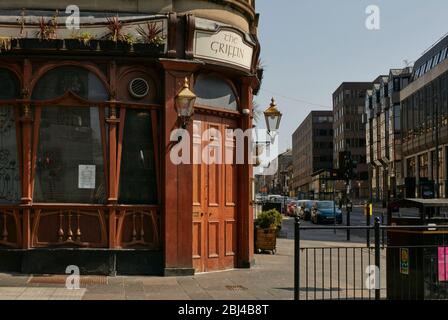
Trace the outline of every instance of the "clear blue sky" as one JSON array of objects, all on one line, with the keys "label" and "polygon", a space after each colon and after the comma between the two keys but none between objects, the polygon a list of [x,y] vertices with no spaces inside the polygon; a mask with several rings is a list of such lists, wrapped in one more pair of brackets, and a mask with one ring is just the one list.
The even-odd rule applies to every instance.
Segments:
[{"label": "clear blue sky", "polygon": [[[415,61],[431,45],[448,32],[448,1],[443,0],[279,0],[256,0],[257,10],[260,14],[259,37],[262,47],[262,61],[265,67],[265,72],[261,92],[255,99],[263,111],[268,105],[272,96],[276,97],[279,107],[284,114],[280,132],[280,152],[291,146],[291,135],[311,110],[331,109],[332,103],[331,93],[344,81],[371,81],[378,75],[387,73],[390,68],[404,67],[404,59]],[[380,31],[370,31],[364,26],[368,15],[364,12],[369,5],[377,5],[380,9]],[[259,127],[264,127],[264,121]]]}]

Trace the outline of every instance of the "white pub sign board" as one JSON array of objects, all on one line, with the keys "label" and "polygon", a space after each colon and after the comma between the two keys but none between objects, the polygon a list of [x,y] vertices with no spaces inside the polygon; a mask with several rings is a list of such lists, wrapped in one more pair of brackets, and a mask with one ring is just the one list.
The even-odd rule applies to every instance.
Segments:
[{"label": "white pub sign board", "polygon": [[217,32],[213,32],[202,30],[195,30],[194,49],[194,56],[198,58],[202,58],[234,65],[238,66],[247,70],[251,69],[253,53],[253,48],[245,42],[242,36],[237,32],[225,29],[221,29]]}]

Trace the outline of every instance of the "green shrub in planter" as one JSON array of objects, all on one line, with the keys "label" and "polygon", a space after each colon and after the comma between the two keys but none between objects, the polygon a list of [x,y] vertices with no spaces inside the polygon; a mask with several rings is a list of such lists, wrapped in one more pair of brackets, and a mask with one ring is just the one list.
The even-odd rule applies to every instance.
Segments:
[{"label": "green shrub in planter", "polygon": [[279,229],[281,227],[282,221],[282,216],[278,210],[274,209],[270,209],[272,210],[262,212],[258,217],[255,222],[256,226],[263,229],[275,228]]}]

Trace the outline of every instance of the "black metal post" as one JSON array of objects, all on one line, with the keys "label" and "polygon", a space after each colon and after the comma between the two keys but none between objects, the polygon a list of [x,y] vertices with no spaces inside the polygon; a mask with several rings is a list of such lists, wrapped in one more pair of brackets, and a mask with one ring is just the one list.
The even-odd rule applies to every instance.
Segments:
[{"label": "black metal post", "polygon": [[[351,208],[348,207],[348,204],[346,204],[347,216],[347,227],[350,227],[350,218]],[[350,239],[350,228],[347,228],[347,241],[350,241],[351,237]]]},{"label": "black metal post", "polygon": [[[435,104],[436,109],[435,122],[436,120],[435,133],[435,141],[436,149],[435,153],[436,159],[436,170],[435,189],[435,198],[440,198],[439,189],[439,178],[440,180],[439,173],[439,143],[439,108],[438,106],[439,104],[437,100]],[[434,163],[433,159],[430,160]]]},{"label": "black metal post", "polygon": [[[369,227],[370,227],[370,205],[368,204],[366,204],[364,208],[365,213],[366,217],[366,226]],[[366,240],[367,246],[369,249],[370,245],[370,228],[367,228],[366,231]]]},{"label": "black metal post", "polygon": [[380,300],[381,296],[380,297],[381,291],[381,264],[380,257],[381,252],[380,243],[380,218],[376,216],[374,225],[375,241],[375,266],[377,267],[376,272],[378,272],[376,279],[379,283],[376,282],[375,294],[375,298],[376,300]]},{"label": "black metal post", "polygon": [[295,222],[294,227],[295,225],[294,252],[295,252],[294,259],[294,300],[300,300],[299,292],[300,284],[300,220],[296,215],[295,220]]},{"label": "black metal post", "polygon": [[[335,180],[333,180],[333,208],[334,224],[335,228],[336,226],[336,208],[335,199],[336,201],[335,196]],[[336,234],[336,227],[334,230],[334,234]]]}]

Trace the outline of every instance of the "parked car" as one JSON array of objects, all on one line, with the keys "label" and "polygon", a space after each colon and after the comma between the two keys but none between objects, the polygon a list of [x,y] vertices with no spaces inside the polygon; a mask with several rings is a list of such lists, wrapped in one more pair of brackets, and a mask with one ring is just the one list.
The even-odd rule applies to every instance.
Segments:
[{"label": "parked car", "polygon": [[314,201],[311,211],[311,221],[316,224],[323,223],[321,224],[328,223],[334,223],[336,218],[336,224],[342,224],[342,211],[338,207],[333,201]]},{"label": "parked car", "polygon": [[287,207],[286,214],[289,216],[295,216],[297,213],[297,209],[299,201],[295,200],[289,200],[287,203]]},{"label": "parked car", "polygon": [[268,202],[281,203],[284,201],[283,196],[279,195],[269,195],[268,198]]},{"label": "parked car", "polygon": [[296,215],[301,219],[306,221],[310,220],[311,216],[311,210],[313,205],[313,201],[311,200],[299,200],[297,206],[296,211]]}]

